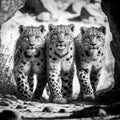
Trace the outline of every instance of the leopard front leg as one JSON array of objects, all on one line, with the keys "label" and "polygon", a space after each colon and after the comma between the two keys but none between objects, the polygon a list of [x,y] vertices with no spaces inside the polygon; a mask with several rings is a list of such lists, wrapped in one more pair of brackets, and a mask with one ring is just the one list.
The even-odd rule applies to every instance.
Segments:
[{"label": "leopard front leg", "polygon": [[95,98],[93,90],[90,82],[88,69],[82,69],[78,71],[78,76],[81,88],[81,89],[83,93],[83,99],[87,101],[92,100],[96,99]]},{"label": "leopard front leg", "polygon": [[33,96],[33,91],[32,87],[34,86],[30,86],[29,81],[33,82],[33,79],[32,80],[30,79],[34,77],[33,76],[33,75],[31,71],[31,67],[30,62],[26,61],[22,59],[19,61],[15,63],[17,64],[14,64],[14,77],[16,81],[17,87],[18,87],[17,94],[18,97],[26,100],[31,100],[31,99]]},{"label": "leopard front leg", "polygon": [[74,73],[74,69],[73,66],[70,70],[70,71],[65,72],[64,70],[62,73],[62,78],[61,76],[62,80],[62,93],[63,97],[67,99],[68,100],[70,100],[72,96],[73,86],[73,81]]},{"label": "leopard front leg", "polygon": [[92,69],[90,76],[90,79],[92,87],[94,91],[95,94],[96,90],[96,89],[101,76],[102,68],[98,68],[100,69],[94,69],[96,70]]},{"label": "leopard front leg", "polygon": [[37,77],[37,83],[36,88],[34,94],[33,100],[41,100],[39,101],[43,102],[42,95],[47,82],[47,77],[46,70],[45,61],[46,63],[45,58],[42,52],[41,51],[41,56],[38,57],[40,58],[35,57],[33,67],[33,69]]},{"label": "leopard front leg", "polygon": [[50,89],[51,95],[52,98],[53,96],[52,101],[54,103],[67,103],[67,100],[63,98],[61,91],[60,80],[59,82],[60,79],[59,74],[60,76],[60,72],[53,70],[49,70],[48,75],[48,84]]},{"label": "leopard front leg", "polygon": [[15,78],[17,85],[18,89],[17,92],[17,96],[25,100],[31,100],[33,95],[33,91],[30,90],[30,88],[29,84],[27,80],[27,75],[23,72],[17,71],[20,73],[16,75],[15,74]]},{"label": "leopard front leg", "polygon": [[[45,73],[43,74],[44,73],[37,75],[37,85],[36,90],[35,90],[33,99],[37,100],[41,100],[42,103],[42,95],[47,82],[47,78]],[[44,76],[43,77],[43,75],[44,75]]]}]

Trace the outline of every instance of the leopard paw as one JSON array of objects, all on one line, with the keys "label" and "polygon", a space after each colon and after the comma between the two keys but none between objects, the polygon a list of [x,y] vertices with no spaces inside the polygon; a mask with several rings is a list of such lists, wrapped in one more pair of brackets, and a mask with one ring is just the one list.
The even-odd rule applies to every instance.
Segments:
[{"label": "leopard paw", "polygon": [[66,104],[68,102],[67,99],[63,98],[55,98],[51,101],[54,103],[62,104]]},{"label": "leopard paw", "polygon": [[95,95],[93,94],[89,94],[91,95],[83,95],[84,102],[85,101],[91,101],[95,100]]}]

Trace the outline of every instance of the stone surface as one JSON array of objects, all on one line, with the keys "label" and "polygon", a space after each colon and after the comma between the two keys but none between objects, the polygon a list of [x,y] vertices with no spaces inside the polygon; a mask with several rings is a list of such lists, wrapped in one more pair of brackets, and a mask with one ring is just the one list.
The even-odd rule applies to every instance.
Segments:
[{"label": "stone surface", "polygon": [[56,20],[58,20],[51,17],[53,16],[48,12],[43,12],[37,16],[36,19],[36,20],[41,22],[46,21],[47,22],[51,21],[52,22]]},{"label": "stone surface", "polygon": [[36,15],[40,14],[42,12],[47,12],[47,10],[43,5],[42,1],[40,0],[33,0],[35,1],[31,0],[27,0],[25,3],[24,7],[19,10],[23,13],[28,13]]},{"label": "stone surface", "polygon": [[8,106],[10,105],[6,102],[5,101],[1,101],[0,104],[2,106]]},{"label": "stone surface", "polygon": [[81,10],[81,15],[71,19],[68,20],[73,21],[83,21],[85,19],[90,19],[88,18],[93,16],[83,7]]},{"label": "stone surface", "polygon": [[45,106],[47,107],[43,108],[42,112],[54,112],[54,107],[50,106]]},{"label": "stone surface", "polygon": [[0,25],[6,21],[14,15],[16,11],[24,6],[25,0],[1,0],[0,3]]},{"label": "stone surface", "polygon": [[58,19],[58,12],[57,5],[54,0],[33,0],[35,1],[31,0],[27,0],[24,7],[21,9],[21,12],[25,13],[29,13],[35,15],[36,15],[36,20],[41,21],[39,22],[46,21],[52,21]]},{"label": "stone surface", "polygon": [[21,117],[17,112],[9,110],[3,110],[0,114],[0,119],[3,120],[21,120]]},{"label": "stone surface", "polygon": [[114,70],[115,74],[114,72],[115,82],[115,87],[119,86],[120,84],[120,33],[119,35],[120,31],[120,16],[118,11],[120,11],[120,6],[119,8],[120,1],[118,0],[115,1],[117,2],[113,2],[112,0],[103,0],[102,3],[102,8],[105,13],[108,17],[108,20],[110,24],[108,25],[110,25],[110,29],[112,33],[113,37],[113,39],[111,43],[111,49],[113,54],[115,58],[115,66]]},{"label": "stone surface", "polygon": [[[120,102],[117,102],[110,105],[104,105],[94,104],[89,102],[78,104],[72,104],[74,103],[67,104],[63,104],[65,105],[60,104],[46,103],[48,104],[38,102],[30,101],[22,101],[18,99],[19,100],[15,101],[11,99],[13,97],[9,97],[9,99],[7,99],[9,105],[5,106],[0,105],[0,120],[21,120],[21,118],[24,118],[24,120],[32,119],[49,119],[62,119],[77,119],[81,120],[85,119],[90,120],[100,120],[118,119],[120,118]],[[5,95],[3,98],[0,98],[0,103],[6,99]],[[19,102],[20,101],[22,102]],[[27,104],[24,104],[25,103]]]},{"label": "stone surface", "polygon": [[113,104],[109,106],[94,106],[90,107],[77,111],[73,112],[71,116],[70,114],[70,118],[85,118],[98,117],[98,116],[103,119],[105,119],[103,118],[109,115],[118,115],[120,118],[120,103],[116,103],[114,104]]},{"label": "stone surface", "polygon": [[61,109],[57,112],[61,113],[65,113],[67,111],[65,109]]},{"label": "stone surface", "polygon": [[104,11],[108,18],[111,33],[113,38],[110,45],[112,53],[115,59],[114,70],[114,78],[115,82],[114,87],[113,89],[107,92],[103,93],[99,95],[97,100],[101,103],[106,104],[112,104],[112,103],[120,101],[120,96],[119,98],[120,92],[120,86],[119,88],[120,84],[120,33],[119,35],[120,31],[120,16],[118,11],[120,11],[120,9],[119,5],[120,1],[118,0],[115,1],[117,2],[113,2],[112,0],[102,0],[102,10]]}]

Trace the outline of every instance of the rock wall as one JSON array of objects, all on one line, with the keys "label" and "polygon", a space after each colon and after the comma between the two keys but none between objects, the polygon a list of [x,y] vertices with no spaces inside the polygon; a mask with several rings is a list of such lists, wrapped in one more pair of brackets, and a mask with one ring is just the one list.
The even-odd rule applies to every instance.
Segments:
[{"label": "rock wall", "polygon": [[15,84],[14,86],[13,82],[13,78],[12,71],[9,71],[9,66],[6,66],[7,60],[8,62],[8,56],[10,55],[4,55],[3,50],[7,49],[4,47],[6,46],[3,46],[1,42],[2,38],[1,37],[2,37],[1,32],[2,34],[1,28],[2,26],[1,25],[6,22],[6,21],[12,17],[13,17],[17,10],[23,7],[25,2],[25,0],[0,0],[0,89],[0,93],[4,94],[9,93],[14,93]]},{"label": "rock wall", "polygon": [[0,25],[6,21],[14,15],[16,11],[24,6],[25,0],[0,0]]},{"label": "rock wall", "polygon": [[102,103],[109,104],[120,101],[120,96],[119,98],[120,92],[120,13],[119,15],[120,7],[120,1],[118,0],[116,0],[114,3],[113,0],[102,0],[101,6],[102,4],[102,9],[107,16],[108,18],[109,24],[113,39],[110,44],[111,50],[113,55],[115,59],[114,72],[115,85],[113,89],[111,91],[104,93],[103,93],[98,97],[98,101]]},{"label": "rock wall", "polygon": [[113,39],[111,43],[111,49],[113,54],[115,58],[115,68],[114,70],[115,74],[114,75],[116,83],[115,81],[115,87],[119,86],[120,84],[120,33],[119,35],[120,31],[120,15],[119,13],[120,9],[120,5],[119,7],[120,1],[118,0],[116,0],[114,3],[113,0],[103,0],[102,3],[102,8],[105,13],[108,17],[111,33],[112,31]]}]

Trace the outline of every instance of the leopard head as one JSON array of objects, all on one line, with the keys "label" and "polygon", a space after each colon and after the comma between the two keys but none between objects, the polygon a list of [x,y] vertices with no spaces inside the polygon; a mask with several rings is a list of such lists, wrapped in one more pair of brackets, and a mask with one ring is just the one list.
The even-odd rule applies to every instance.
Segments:
[{"label": "leopard head", "polygon": [[50,45],[51,43],[54,47],[54,51],[58,54],[62,56],[63,55],[67,53],[68,53],[70,44],[73,43],[74,26],[73,24],[67,25],[55,25],[57,26],[50,24],[49,26],[50,40]]},{"label": "leopard head", "polygon": [[29,26],[26,27],[22,25],[19,26],[20,38],[22,41],[23,46],[29,48],[27,49],[32,49],[38,46],[41,46],[45,40],[44,41],[44,37],[45,27],[43,25],[37,26],[39,27]]},{"label": "leopard head", "polygon": [[105,43],[105,40],[106,30],[105,26],[102,26],[98,28],[96,27],[92,27],[88,28],[84,27],[81,27],[80,32],[81,30],[81,35],[82,37],[81,42],[83,46],[90,49],[90,50],[97,49],[100,47],[104,47]]}]

